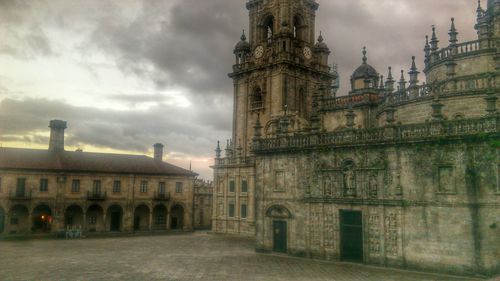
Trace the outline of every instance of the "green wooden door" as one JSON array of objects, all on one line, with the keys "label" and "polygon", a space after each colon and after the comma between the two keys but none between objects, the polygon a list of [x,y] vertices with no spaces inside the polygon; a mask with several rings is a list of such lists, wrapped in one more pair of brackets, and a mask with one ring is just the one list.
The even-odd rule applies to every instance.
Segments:
[{"label": "green wooden door", "polygon": [[363,261],[363,236],[362,217],[362,213],[359,211],[347,211],[341,210],[341,256],[342,260],[355,261]]},{"label": "green wooden door", "polygon": [[273,251],[277,252],[286,253],[287,251],[287,222],[285,221],[273,221]]}]

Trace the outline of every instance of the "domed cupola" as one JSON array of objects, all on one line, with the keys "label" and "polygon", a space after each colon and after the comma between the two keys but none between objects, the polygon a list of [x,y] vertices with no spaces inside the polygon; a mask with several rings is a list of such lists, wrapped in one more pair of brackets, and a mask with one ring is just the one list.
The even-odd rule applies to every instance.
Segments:
[{"label": "domed cupola", "polygon": [[330,53],[330,51],[327,45],[324,41],[324,39],[321,32],[320,33],[320,34],[317,40],[318,40],[314,47],[316,52],[321,52]]},{"label": "domed cupola", "polygon": [[245,62],[246,61],[246,57],[251,51],[250,45],[246,38],[244,31],[244,29],[240,39],[240,40],[236,45],[234,51],[235,56],[236,54],[236,64],[240,64]]},{"label": "domed cupola", "polygon": [[377,71],[372,66],[367,63],[367,58],[366,53],[367,55],[366,46],[363,49],[363,61],[362,65],[357,68],[354,72],[351,77],[351,83],[353,92],[354,91],[365,89],[375,88],[378,86],[379,76]]}]

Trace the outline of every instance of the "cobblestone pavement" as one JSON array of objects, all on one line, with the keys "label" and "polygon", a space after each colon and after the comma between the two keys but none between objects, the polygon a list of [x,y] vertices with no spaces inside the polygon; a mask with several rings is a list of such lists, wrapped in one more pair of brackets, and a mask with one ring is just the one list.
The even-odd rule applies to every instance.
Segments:
[{"label": "cobblestone pavement", "polygon": [[263,280],[267,281],[280,280],[338,280],[428,281],[433,280],[474,280],[463,278],[434,275],[348,264],[326,262],[254,253],[253,242],[247,239],[227,236],[212,235],[204,233],[193,233],[162,236],[109,238],[74,240],[41,240],[19,241],[0,241],[0,280],[127,280]]}]

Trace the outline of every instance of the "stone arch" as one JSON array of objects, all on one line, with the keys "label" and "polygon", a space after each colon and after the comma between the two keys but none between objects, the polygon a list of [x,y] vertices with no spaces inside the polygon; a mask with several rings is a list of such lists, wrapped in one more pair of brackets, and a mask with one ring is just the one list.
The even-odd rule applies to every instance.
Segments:
[{"label": "stone arch", "polygon": [[0,233],[1,235],[4,231],[5,227],[5,211],[3,207],[1,205],[0,207]]},{"label": "stone arch", "polygon": [[10,233],[28,233],[30,229],[29,215],[29,211],[28,207],[22,204],[16,204],[10,208],[9,213],[10,221],[8,222],[9,224]]},{"label": "stone arch", "polygon": [[167,214],[168,216],[167,208],[165,205],[160,203],[160,204],[155,205],[153,209],[153,229],[156,230],[166,230],[167,226]]},{"label": "stone arch", "polygon": [[104,231],[104,210],[102,206],[98,204],[92,204],[87,208],[86,217],[86,227],[90,233],[91,232]]},{"label": "stone arch", "polygon": [[289,209],[286,207],[282,205],[273,205],[266,209],[266,217],[272,218],[283,219],[291,219],[294,217],[293,216]]},{"label": "stone arch", "polygon": [[275,18],[272,14],[267,14],[262,17],[262,18],[260,22],[260,36],[261,42],[266,42],[269,44],[271,44],[273,40],[274,34],[276,29],[275,27],[276,23]]},{"label": "stone arch", "polygon": [[145,204],[140,204],[135,207],[134,212],[134,222],[133,227],[134,231],[145,231],[149,230],[149,223],[150,207]]},{"label": "stone arch", "polygon": [[182,230],[184,226],[184,221],[185,209],[182,203],[175,203],[170,209],[170,227],[171,229],[175,229]]},{"label": "stone arch", "polygon": [[110,204],[106,212],[106,221],[105,219],[106,230],[114,232],[118,232],[122,231],[123,227],[123,215],[124,213],[123,208],[120,204],[114,203],[115,204]]},{"label": "stone arch", "polygon": [[46,204],[43,203],[38,205],[33,209],[32,214],[32,230],[35,232],[47,233],[51,231],[53,220],[53,218],[52,209]]},{"label": "stone arch", "polygon": [[84,224],[84,208],[77,204],[70,204],[66,209],[64,215],[64,222],[65,228],[70,228],[74,227],[83,228]]},{"label": "stone arch", "polygon": [[298,13],[294,15],[293,20],[293,32],[294,38],[299,39],[297,40],[305,41],[306,35],[306,31],[307,27],[306,22],[303,16],[299,13]]}]

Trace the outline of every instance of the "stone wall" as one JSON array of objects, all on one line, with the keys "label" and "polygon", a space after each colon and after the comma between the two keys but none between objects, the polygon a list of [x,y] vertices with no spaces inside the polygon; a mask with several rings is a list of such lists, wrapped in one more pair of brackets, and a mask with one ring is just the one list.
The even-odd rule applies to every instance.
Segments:
[{"label": "stone wall", "polygon": [[[363,261],[370,264],[394,266],[458,274],[490,274],[500,271],[500,263],[498,259],[500,252],[500,188],[498,171],[500,163],[500,150],[495,142],[485,141],[475,142],[455,142],[410,144],[395,146],[371,146],[367,148],[349,148],[267,155],[258,156],[256,165],[258,173],[256,184],[257,218],[256,226],[257,250],[273,251],[272,220],[284,220],[288,222],[288,254],[333,260],[341,260],[341,227],[339,215],[340,210],[360,210],[363,217]],[[281,206],[291,213],[290,217],[270,214],[273,206]]]}]

